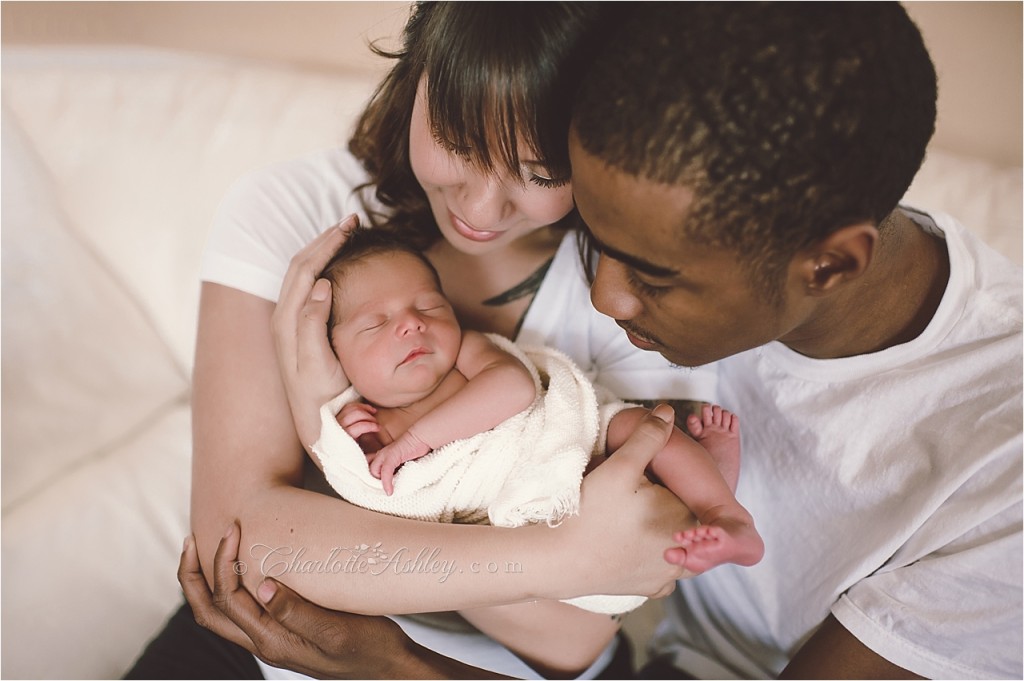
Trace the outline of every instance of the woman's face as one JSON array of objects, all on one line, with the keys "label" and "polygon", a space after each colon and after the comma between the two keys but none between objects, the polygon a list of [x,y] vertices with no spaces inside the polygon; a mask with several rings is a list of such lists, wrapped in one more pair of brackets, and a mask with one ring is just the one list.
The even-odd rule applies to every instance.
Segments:
[{"label": "woman's face", "polygon": [[533,159],[528,151],[522,157],[522,181],[501,170],[485,174],[465,158],[435,138],[428,116],[425,80],[420,80],[410,126],[410,162],[414,174],[425,191],[438,226],[445,239],[460,252],[476,255],[499,251],[526,234],[559,221],[573,209],[571,184],[566,181],[552,180],[547,170]]}]

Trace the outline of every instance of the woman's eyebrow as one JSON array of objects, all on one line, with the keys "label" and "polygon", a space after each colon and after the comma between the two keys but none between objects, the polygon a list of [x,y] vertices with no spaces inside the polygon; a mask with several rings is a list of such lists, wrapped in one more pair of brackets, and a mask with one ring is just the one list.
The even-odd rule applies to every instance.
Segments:
[{"label": "woman's eyebrow", "polygon": [[587,236],[594,248],[600,253],[625,264],[638,271],[657,278],[669,278],[679,276],[679,271],[652,263],[639,257],[625,253],[603,243],[588,229]]}]

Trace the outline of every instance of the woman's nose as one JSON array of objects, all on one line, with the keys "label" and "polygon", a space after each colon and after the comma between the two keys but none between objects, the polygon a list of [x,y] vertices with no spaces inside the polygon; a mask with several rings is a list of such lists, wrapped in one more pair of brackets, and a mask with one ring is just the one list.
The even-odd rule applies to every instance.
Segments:
[{"label": "woman's nose", "polygon": [[600,312],[617,320],[630,320],[637,316],[642,310],[642,302],[633,294],[625,266],[621,263],[602,254],[599,258],[594,280],[591,286],[591,301],[595,308]]},{"label": "woman's nose", "polygon": [[460,188],[459,201],[463,219],[473,228],[480,231],[493,231],[515,208],[501,180],[493,175],[474,175],[467,179]]}]

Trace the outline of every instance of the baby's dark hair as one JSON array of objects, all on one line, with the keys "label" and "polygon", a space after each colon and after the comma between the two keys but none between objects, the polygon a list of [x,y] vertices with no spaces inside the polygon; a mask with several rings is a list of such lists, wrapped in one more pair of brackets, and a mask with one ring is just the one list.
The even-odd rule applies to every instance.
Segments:
[{"label": "baby's dark hair", "polygon": [[882,229],[921,165],[934,125],[936,113],[936,74],[918,29],[898,3],[687,3],[640,3],[581,85],[574,109],[573,132],[584,150],[612,167],[633,176],[691,189],[695,197],[680,229],[688,238],[733,249],[751,269],[751,282],[771,300],[779,300],[782,273],[794,253],[846,225],[868,220]]},{"label": "baby's dark hair", "polygon": [[332,302],[328,320],[328,329],[332,329],[336,323],[335,310],[338,303],[339,290],[347,268],[351,265],[376,255],[399,253],[407,253],[420,260],[433,276],[439,290],[443,289],[436,269],[421,251],[409,244],[407,235],[400,234],[385,224],[374,228],[360,227],[353,230],[348,236],[344,244],[325,266],[318,278],[329,279],[332,287]]}]

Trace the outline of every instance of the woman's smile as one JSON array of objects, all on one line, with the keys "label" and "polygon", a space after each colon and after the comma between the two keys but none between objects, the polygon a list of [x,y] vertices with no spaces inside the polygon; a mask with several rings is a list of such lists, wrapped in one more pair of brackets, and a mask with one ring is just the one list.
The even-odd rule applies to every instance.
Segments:
[{"label": "woman's smile", "polygon": [[453,228],[457,233],[465,238],[475,241],[482,242],[490,241],[499,238],[505,232],[499,231],[489,231],[477,229],[458,217],[449,210],[449,218]]}]

